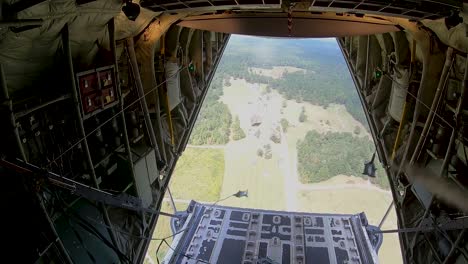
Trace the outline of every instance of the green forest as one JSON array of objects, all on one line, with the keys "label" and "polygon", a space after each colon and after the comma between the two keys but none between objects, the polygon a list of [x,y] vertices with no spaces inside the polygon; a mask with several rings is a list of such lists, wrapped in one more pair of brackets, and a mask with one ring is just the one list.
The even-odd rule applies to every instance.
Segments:
[{"label": "green forest", "polygon": [[[291,99],[301,102],[307,102],[326,107],[330,104],[343,104],[354,118],[363,124],[367,124],[360,101],[356,93],[354,85],[341,53],[337,45],[332,45],[315,40],[273,39],[250,37],[236,37],[231,40],[216,73],[224,78],[230,77],[241,78],[252,83],[265,83],[282,94],[287,99]],[[306,69],[306,73],[299,72],[283,74],[283,78],[277,79],[255,74],[248,69],[252,67],[270,68],[274,66],[291,66]]]},{"label": "green forest", "polygon": [[[232,118],[226,105],[218,101],[223,92],[223,82],[226,84],[231,76],[235,78],[240,78],[252,83],[264,83],[284,95],[286,99],[291,99],[301,102],[307,102],[326,107],[330,104],[343,104],[354,118],[366,126],[367,124],[361,105],[352,81],[337,45],[327,45],[315,40],[273,39],[235,36],[231,39],[217,69],[195,127],[192,133],[190,144],[202,145],[207,144],[225,144],[229,141]],[[284,73],[283,78],[277,79],[255,74],[248,69],[252,67],[270,68],[274,66],[292,66],[306,69],[307,73]]]},{"label": "green forest", "polygon": [[216,74],[212,81],[212,82],[198,117],[190,138],[189,144],[198,145],[212,144],[213,145],[225,144],[229,142],[230,130],[231,130],[232,116],[227,106],[223,103],[218,101],[223,92],[223,76],[219,74]]},{"label": "green forest", "polygon": [[240,121],[238,116],[237,115],[232,123],[231,131],[232,135],[232,139],[235,140],[239,140],[245,138],[246,136],[243,130],[240,126]]},{"label": "green forest", "polygon": [[367,122],[363,114],[361,104],[354,90],[350,89],[345,89],[344,81],[334,77],[333,74],[314,74],[297,72],[293,73],[284,74],[282,78],[277,80],[271,84],[272,88],[275,89],[285,96],[285,98],[289,100],[293,99],[299,102],[308,102],[316,105],[327,106],[330,104],[344,104],[347,110],[355,119],[364,124]]},{"label": "green forest", "polygon": [[[362,177],[367,177],[362,174],[364,163],[370,160],[374,151],[373,146],[366,137],[355,137],[350,133],[333,133],[321,134],[315,131],[309,131],[303,140],[298,141],[298,172],[303,183],[314,183],[326,180],[333,176],[341,174]],[[377,176],[374,182],[383,188],[388,188],[388,181],[386,180],[381,166],[378,166]]]}]

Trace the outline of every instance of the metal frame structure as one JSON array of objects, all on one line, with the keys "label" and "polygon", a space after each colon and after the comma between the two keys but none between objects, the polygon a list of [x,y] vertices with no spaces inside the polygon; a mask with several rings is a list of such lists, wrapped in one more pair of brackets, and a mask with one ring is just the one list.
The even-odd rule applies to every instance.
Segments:
[{"label": "metal frame structure", "polygon": [[[35,78],[29,83],[18,78],[18,72],[11,71],[0,61],[0,84],[3,92],[0,119],[8,127],[1,132],[1,158],[13,163],[18,159],[39,167],[37,173],[25,173],[24,168],[0,166],[0,172],[5,175],[7,186],[14,186],[15,191],[2,193],[5,201],[18,200],[18,205],[11,204],[6,211],[21,208],[34,213],[37,224],[25,248],[25,261],[70,263],[83,261],[88,258],[96,262],[129,262],[142,263],[157,222],[160,208],[176,164],[186,146],[229,38],[230,34],[183,27],[190,19],[208,19],[221,16],[262,18],[269,14],[283,20],[304,17],[328,17],[343,21],[371,19],[404,31],[365,36],[344,37],[339,39],[339,44],[354,81],[376,145],[377,152],[389,178],[400,228],[410,228],[416,232],[399,232],[404,260],[409,263],[433,261],[441,263],[467,261],[468,251],[465,231],[443,230],[440,224],[454,219],[453,215],[466,216],[455,206],[447,206],[430,190],[411,178],[413,173],[406,164],[421,166],[424,173],[450,182],[459,188],[465,188],[467,182],[459,175],[467,169],[468,161],[458,153],[468,144],[463,131],[467,113],[465,95],[468,88],[468,61],[466,52],[440,35],[437,28],[428,29],[421,26],[427,19],[453,18],[457,24],[445,23],[447,28],[459,25],[456,15],[461,11],[463,3],[457,0],[384,1],[376,0],[323,0],[301,1],[259,0],[141,0],[141,6],[159,13],[146,12],[146,27],[116,40],[117,22],[127,29],[136,26],[113,18],[121,8],[120,4],[104,0],[91,2],[102,8],[89,13],[86,7],[70,17],[55,13],[28,20],[29,10],[37,5],[54,5],[53,1],[21,1],[1,8],[13,10],[13,16],[0,14],[2,30],[8,40],[25,41],[25,54],[33,53],[34,41],[57,37],[54,56],[37,54],[37,58],[16,58],[17,66],[28,65],[39,58],[54,66],[34,73],[48,78]],[[80,78],[84,76],[83,72],[96,72],[112,69],[116,100],[97,111],[84,115]],[[394,88],[382,85],[373,72],[378,71],[394,84],[391,63],[410,71],[411,77],[406,94],[417,93],[406,98],[401,118],[382,120],[387,114],[388,102],[382,99]],[[52,184],[45,177],[49,172],[68,179],[108,198],[130,197],[141,210],[88,197],[60,189],[68,181]],[[172,78],[180,78],[180,103],[170,107],[167,89]],[[8,218],[11,230],[23,230],[28,215],[21,211]],[[99,50],[86,62],[81,61],[89,54],[75,48],[74,41],[82,41]],[[105,34],[85,35],[96,12],[104,17],[97,27]],[[173,76],[167,76],[166,62],[176,62],[180,70]],[[464,77],[454,76],[453,68],[464,64]],[[434,223],[432,232],[419,232],[429,221]],[[98,75],[95,95],[104,96]],[[455,98],[447,99],[449,87],[454,90]],[[418,58],[416,49],[423,53],[424,59]],[[10,80],[14,74],[21,86]],[[42,28],[32,33],[27,30]],[[43,84],[36,80],[51,82]],[[48,30],[55,32],[47,36]]]},{"label": "metal frame structure", "polygon": [[[452,10],[461,8],[461,2],[454,0],[442,0],[402,1],[354,0],[314,0],[312,1],[291,1],[291,5],[297,5],[295,10],[307,12],[326,11],[367,14],[375,14],[392,16],[396,16],[413,19],[437,19],[451,14]],[[274,8],[281,8],[284,3],[279,0],[258,0],[254,1],[242,0],[173,0],[167,1],[145,0],[140,2],[142,6],[157,12],[161,12],[187,10],[236,10],[240,11],[250,9],[258,10]]]},{"label": "metal frame structure", "polygon": [[[106,27],[109,33],[109,47],[104,47],[111,56],[108,62],[111,66],[96,68],[79,73],[74,69],[81,67],[74,59],[70,41],[68,24],[61,31],[63,51],[63,62],[68,90],[62,95],[37,105],[22,107],[20,98],[13,98],[9,96],[3,65],[0,67],[3,95],[9,114],[5,116],[11,125],[16,144],[5,156],[6,160],[1,167],[8,174],[19,174],[21,179],[26,182],[35,181],[37,177],[47,179],[37,187],[37,197],[30,202],[37,204],[38,211],[42,208],[44,223],[49,223],[50,230],[36,230],[42,232],[50,232],[51,239],[48,244],[37,257],[37,262],[50,260],[65,263],[83,262],[87,257],[69,246],[80,243],[88,251],[88,257],[99,255],[98,260],[110,259],[114,262],[123,261],[124,256],[132,262],[139,263],[143,262],[150,239],[141,239],[151,237],[160,214],[169,215],[159,210],[173,170],[178,158],[183,151],[207,93],[210,83],[228,40],[229,34],[215,34],[216,50],[210,50],[211,69],[204,71],[202,66],[195,72],[187,72],[191,79],[199,78],[197,83],[191,81],[190,85],[197,85],[202,92],[193,106],[193,111],[185,127],[176,135],[177,145],[172,146],[170,142],[163,141],[163,149],[156,140],[165,133],[161,116],[155,117],[147,102],[148,95],[153,93],[161,95],[161,86],[168,80],[162,75],[157,86],[149,89],[143,86],[135,51],[138,42],[128,38],[125,42],[116,43],[114,19],[111,19]],[[21,124],[28,119],[41,121],[33,128],[41,132],[36,132],[36,137],[49,133],[42,131],[41,123],[51,123],[52,119],[38,119],[59,104],[68,103],[75,113],[66,121],[76,125],[75,135],[69,135],[70,139],[77,139],[66,148],[62,148],[58,156],[47,157],[47,163],[41,163],[30,154],[36,149],[25,149],[29,141]],[[81,99],[79,78],[101,70],[112,70],[117,100],[89,114],[84,113],[83,106],[87,102]],[[179,66],[182,71],[196,58],[201,61],[208,56],[204,48],[203,31],[194,30],[189,38],[199,37],[199,41],[187,41],[191,51],[183,60],[189,62]],[[75,171],[67,172],[55,166],[58,161],[71,159],[77,153],[81,153],[85,164],[72,166]],[[114,219],[119,208],[131,209],[120,213],[122,217],[131,217],[134,226],[140,226],[139,231],[129,229],[122,233],[127,228]],[[108,135],[111,128],[118,129],[118,146],[96,144],[96,140]],[[83,237],[76,230],[76,224],[94,234]],[[73,224],[63,224],[63,217],[68,218],[70,214],[80,218],[71,220]],[[97,226],[105,228],[91,230],[89,221],[102,222]],[[53,154],[53,146],[40,145],[41,149]],[[142,182],[142,169],[148,173],[149,183]],[[33,167],[38,166],[33,173],[25,167],[27,162],[31,162]],[[112,179],[102,173],[114,173],[116,165],[119,172]],[[94,215],[85,212],[89,206],[98,208]],[[171,154],[167,160],[160,151],[165,149]],[[19,166],[4,166],[8,161],[19,164]],[[117,44],[123,52],[117,60]],[[128,246],[122,243],[127,239],[135,241]],[[108,252],[95,252],[102,247],[107,248]],[[159,112],[167,116],[175,114],[175,110],[169,113]],[[162,109],[162,105],[154,105],[152,109]],[[101,89],[99,74],[97,78],[98,89]],[[52,123],[48,129],[53,130],[57,125]],[[102,167],[117,162],[112,168]],[[120,82],[121,78],[126,78],[127,82],[123,84]],[[180,27],[174,25],[172,29],[180,31]],[[110,194],[107,188],[114,185]],[[105,148],[104,157],[99,153]],[[147,199],[149,204],[140,204]],[[16,162],[16,157],[22,161]],[[121,164],[128,164],[121,168]],[[122,195],[115,196],[116,192]],[[43,247],[37,244],[32,246]],[[124,182],[118,184],[114,181]],[[73,235],[70,230],[75,230]]]},{"label": "metal frame structure", "polygon": [[[419,117],[401,119],[401,122],[409,122],[412,129],[405,137],[405,144],[397,144],[396,127],[392,132],[389,125],[382,123],[382,117],[379,117],[371,95],[375,96],[384,89],[380,82],[385,78],[391,78],[390,68],[369,61],[369,54],[376,54],[382,47],[378,45],[371,45],[373,36],[339,38],[338,42],[353,79],[367,119],[373,139],[376,144],[376,150],[386,172],[390,183],[399,226],[400,245],[405,263],[424,263],[431,260],[441,263],[452,263],[456,261],[467,262],[466,245],[460,245],[464,241],[466,227],[461,224],[453,224],[461,232],[435,227],[443,222],[457,220],[451,216],[456,211],[462,215],[458,210],[445,208],[437,198],[438,194],[429,194],[435,190],[428,189],[422,180],[413,178],[415,173],[423,173],[424,177],[440,177],[448,181],[439,181],[439,184],[454,184],[454,186],[464,186],[456,176],[463,168],[453,166],[447,171],[447,167],[456,154],[454,142],[457,140],[463,147],[462,139],[463,135],[457,131],[463,127],[459,114],[465,107],[463,103],[466,90],[468,62],[467,54],[456,52],[458,59],[464,61],[464,77],[460,81],[461,87],[455,108],[446,112],[450,108],[438,107],[431,107],[420,99],[419,92],[417,97],[410,85],[406,86],[407,92],[407,104],[419,104],[421,108],[426,108],[430,112],[426,117],[417,115],[419,111],[410,112]],[[440,105],[440,93],[445,95],[448,77],[453,75],[450,61],[454,59],[455,51],[450,47],[445,47],[446,53],[446,67],[438,77],[440,85],[435,94],[433,101],[435,105]],[[441,130],[438,126],[448,121],[453,129],[447,137],[445,152],[437,154],[432,153],[433,142],[437,142],[435,131]],[[426,64],[418,65],[411,63],[414,71],[412,78],[420,78],[417,71],[422,71]],[[412,135],[420,134],[419,141],[426,136],[431,137],[425,145],[415,144],[418,137]],[[430,135],[414,131],[421,131],[421,126],[433,126]],[[421,166],[420,171],[414,171],[407,163]],[[453,112],[454,119],[450,120],[444,118],[448,112]],[[426,118],[425,123],[414,126],[416,120],[421,120]],[[367,54],[362,63],[362,57],[358,58],[359,54]],[[376,71],[383,76],[378,78],[374,75]],[[392,206],[391,204],[384,217],[383,222]],[[425,80],[414,82],[418,85]],[[425,198],[426,192],[431,198]],[[429,225],[430,229],[423,232]],[[435,116],[438,122],[433,122]],[[357,55],[353,50],[358,50]],[[403,123],[399,126],[408,125]],[[385,71],[380,70],[385,67]],[[392,146],[394,152],[392,156]]]}]

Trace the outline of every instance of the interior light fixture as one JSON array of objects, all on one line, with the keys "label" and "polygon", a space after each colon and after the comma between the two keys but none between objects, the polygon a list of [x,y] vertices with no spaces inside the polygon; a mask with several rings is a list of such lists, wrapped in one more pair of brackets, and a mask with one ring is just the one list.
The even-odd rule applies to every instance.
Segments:
[{"label": "interior light fixture", "polygon": [[123,5],[122,10],[129,20],[134,21],[136,20],[140,13],[140,7],[138,4],[134,3],[133,4],[131,0],[125,0],[124,3],[124,7]]}]

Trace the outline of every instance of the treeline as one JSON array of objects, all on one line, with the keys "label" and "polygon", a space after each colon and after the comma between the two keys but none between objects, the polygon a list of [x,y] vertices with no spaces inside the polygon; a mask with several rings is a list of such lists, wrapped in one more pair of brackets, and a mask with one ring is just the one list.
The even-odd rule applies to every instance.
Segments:
[{"label": "treeline", "polygon": [[[252,83],[264,83],[275,89],[288,99],[307,102],[326,107],[330,104],[343,104],[351,115],[362,124],[367,125],[361,104],[348,70],[339,50],[336,45],[305,40],[273,40],[245,37],[237,37],[232,40],[231,47],[227,49],[219,66],[217,73],[226,79],[230,77],[243,79]],[[283,74],[283,78],[277,79],[256,74],[249,70],[250,67],[258,67],[267,69],[274,66],[290,66],[302,68],[308,70],[305,74],[301,72]],[[286,53],[284,47],[289,47]],[[265,50],[271,51],[266,54]]]},{"label": "treeline", "polygon": [[230,131],[232,120],[231,114],[227,106],[218,100],[223,93],[223,75],[216,74],[213,79],[206,97],[191,135],[189,143],[195,145],[216,144],[214,145],[225,144],[229,142]]},{"label": "treeline", "polygon": [[344,105],[349,113],[357,120],[363,124],[367,123],[357,94],[353,87],[347,88],[346,80],[340,79],[337,75],[340,73],[317,74],[319,73],[303,73],[297,72],[284,74],[282,78],[270,83],[271,87],[280,92],[286,99],[291,100],[302,101],[326,107],[331,104],[340,104]]},{"label": "treeline", "polygon": [[238,116],[237,115],[232,123],[231,131],[232,135],[232,139],[236,141],[242,139],[246,137],[246,136],[243,130],[240,126],[240,121]]},{"label": "treeline", "polygon": [[[300,140],[297,145],[298,153],[298,170],[300,177],[302,183],[314,183],[327,180],[334,176],[341,174],[362,177],[367,177],[362,174],[365,162],[368,162],[371,158],[374,150],[374,146],[367,138],[361,137],[355,137],[350,133],[333,133],[321,134],[315,131],[309,131],[303,140]],[[373,182],[381,187],[385,189],[389,189],[388,181],[382,168],[376,160],[376,166],[378,167],[377,176]]]},{"label": "treeline", "polygon": [[[366,126],[367,124],[359,99],[343,59],[337,46],[313,40],[285,40],[235,36],[231,38],[229,45],[224,54],[217,69],[198,119],[191,136],[190,144],[224,144],[229,141],[232,118],[226,105],[218,101],[223,92],[223,79],[226,83],[231,77],[240,78],[252,83],[264,83],[280,92],[285,98],[294,100],[308,102],[326,107],[331,103],[343,104],[354,118]],[[284,74],[282,79],[274,79],[270,77],[258,75],[248,69],[252,67],[269,68],[280,65],[298,67],[308,70],[305,74],[300,72]]]}]

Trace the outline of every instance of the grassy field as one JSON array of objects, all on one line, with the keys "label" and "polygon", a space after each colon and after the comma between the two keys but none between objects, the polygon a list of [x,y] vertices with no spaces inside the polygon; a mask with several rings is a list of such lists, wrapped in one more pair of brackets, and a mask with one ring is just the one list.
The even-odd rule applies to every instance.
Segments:
[{"label": "grassy field", "polygon": [[[171,180],[170,187],[173,195],[175,199],[206,201],[215,201],[219,199],[224,173],[224,149],[215,149],[187,148],[179,160]],[[170,229],[170,218],[161,216],[158,221],[153,238],[162,238],[170,236],[172,233]],[[145,259],[145,263],[151,264],[156,263],[156,251],[160,241],[155,241],[151,242],[147,252],[147,259]],[[168,246],[163,243],[157,254],[161,262],[169,249]],[[162,202],[161,211],[173,213],[173,209],[168,202]],[[185,210],[188,204],[186,203],[176,203],[177,211]],[[166,240],[171,245],[172,238]],[[152,263],[148,258],[151,258]]]},{"label": "grassy field", "polygon": [[226,160],[226,170],[222,188],[222,198],[241,190],[249,189],[249,197],[240,199],[232,198],[222,202],[222,205],[226,205],[253,208],[280,210],[285,210],[285,197],[283,185],[284,181],[282,173],[278,166],[278,159],[274,154],[272,159],[268,160],[258,157],[256,153],[256,148],[251,146],[257,145],[251,137],[249,137],[238,141],[229,143],[226,148],[225,158]]},{"label": "grassy field", "polygon": [[224,154],[224,149],[215,149],[187,148],[179,160],[171,180],[170,187],[173,195],[175,199],[181,199],[203,201],[215,201],[219,199],[225,169]]},{"label": "grassy field", "polygon": [[298,67],[284,66],[274,66],[270,69],[259,68],[253,67],[249,68],[249,70],[258,75],[262,75],[268,77],[272,77],[273,79],[277,79],[282,78],[284,73],[289,73],[300,72],[305,73],[306,71],[305,69],[297,68]]}]

